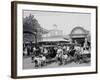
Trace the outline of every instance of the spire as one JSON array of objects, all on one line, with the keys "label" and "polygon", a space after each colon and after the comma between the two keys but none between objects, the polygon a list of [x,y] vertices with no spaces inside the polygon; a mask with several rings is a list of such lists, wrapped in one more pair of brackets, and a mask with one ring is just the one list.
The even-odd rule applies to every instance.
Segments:
[{"label": "spire", "polygon": [[55,30],[56,29],[57,29],[58,26],[56,24],[53,25]]}]

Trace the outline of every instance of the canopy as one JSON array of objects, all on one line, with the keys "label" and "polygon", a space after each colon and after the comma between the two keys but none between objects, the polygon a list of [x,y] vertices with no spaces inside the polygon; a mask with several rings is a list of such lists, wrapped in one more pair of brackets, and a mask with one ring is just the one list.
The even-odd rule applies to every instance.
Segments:
[{"label": "canopy", "polygon": [[70,41],[62,38],[49,38],[47,39],[48,38],[44,39],[41,41],[39,42],[58,42],[61,41],[68,42]]}]

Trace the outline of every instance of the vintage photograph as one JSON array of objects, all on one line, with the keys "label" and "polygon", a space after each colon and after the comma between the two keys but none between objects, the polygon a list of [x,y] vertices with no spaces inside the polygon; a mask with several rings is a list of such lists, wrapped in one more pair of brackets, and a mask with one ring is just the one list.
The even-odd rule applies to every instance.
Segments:
[{"label": "vintage photograph", "polygon": [[12,14],[11,23],[12,21],[11,28],[11,76],[13,78],[17,78],[46,77],[55,76],[72,75],[89,74],[93,74],[97,73],[97,62],[98,58],[97,51],[97,43],[98,45],[97,36],[97,27],[97,6],[82,5],[64,4],[50,3],[30,2],[17,1],[13,1],[11,5],[11,12]]},{"label": "vintage photograph", "polygon": [[90,13],[74,12],[66,12],[54,11],[28,10],[23,10],[22,14],[23,24],[23,69],[33,69],[52,68],[62,68],[67,67],[65,68],[72,67],[78,67],[91,66],[91,15]]}]

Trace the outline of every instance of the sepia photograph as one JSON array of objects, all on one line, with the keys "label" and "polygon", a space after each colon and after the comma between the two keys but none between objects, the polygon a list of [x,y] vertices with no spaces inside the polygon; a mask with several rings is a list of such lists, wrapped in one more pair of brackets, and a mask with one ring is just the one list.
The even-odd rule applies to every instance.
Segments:
[{"label": "sepia photograph", "polygon": [[91,14],[89,13],[84,13],[66,12],[61,12],[43,11],[25,10],[23,10],[23,69],[35,69],[39,68],[39,69],[43,68],[66,67],[78,67],[87,66],[91,66]]}]

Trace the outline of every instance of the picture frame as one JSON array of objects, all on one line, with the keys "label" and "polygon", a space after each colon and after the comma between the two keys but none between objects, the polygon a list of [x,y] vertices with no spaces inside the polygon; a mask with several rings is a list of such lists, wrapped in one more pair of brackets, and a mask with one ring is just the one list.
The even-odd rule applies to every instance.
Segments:
[{"label": "picture frame", "polygon": [[[11,77],[16,79],[17,78],[31,78],[40,77],[61,76],[73,75],[88,74],[93,74],[98,72],[97,65],[97,57],[98,59],[97,52],[97,46],[98,42],[97,40],[98,34],[97,29],[98,29],[97,25],[98,19],[97,13],[98,11],[97,6],[82,5],[66,4],[50,3],[34,2],[16,1],[12,1],[11,4]],[[47,53],[43,52],[36,52],[35,50],[41,49],[41,46],[45,52],[45,48],[49,51],[51,49],[52,49],[50,53],[54,50],[56,54],[54,58],[51,57],[51,53],[50,55]],[[57,54],[62,52],[59,53],[60,50],[62,50],[64,55],[64,48],[66,48],[67,52],[66,51],[68,60],[62,57],[57,57]],[[74,55],[75,53],[74,57],[69,55],[69,52],[71,55],[71,51],[74,51],[75,50]],[[40,62],[37,60],[36,61],[35,58],[39,58]],[[79,54],[77,54],[79,49],[80,50]],[[58,31],[58,33],[55,32]],[[67,62],[67,64],[64,63]],[[32,52],[31,50],[32,47]]]}]

